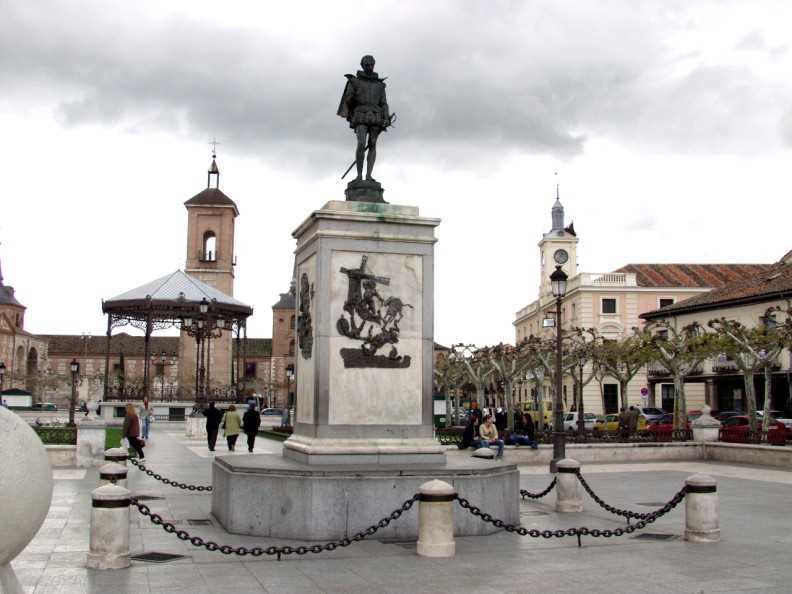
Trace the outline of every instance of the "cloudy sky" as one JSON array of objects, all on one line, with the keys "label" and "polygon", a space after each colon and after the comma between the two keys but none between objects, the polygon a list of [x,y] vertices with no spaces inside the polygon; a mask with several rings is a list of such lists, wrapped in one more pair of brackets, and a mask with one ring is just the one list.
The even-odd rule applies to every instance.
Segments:
[{"label": "cloudy sky", "polygon": [[222,189],[238,203],[236,296],[256,308],[251,335],[270,336],[270,307],[288,287],[293,263],[292,230],[313,210],[344,195],[340,176],[353,157],[353,134],[335,113],[346,73],[355,71],[363,53],[374,54],[380,76],[387,76],[390,108],[399,115],[398,126],[380,139],[376,172],[391,203],[418,205],[423,215],[443,218],[437,246],[436,339],[443,343],[511,341],[514,312],[536,298],[539,281],[536,243],[549,228],[556,170],[567,215],[578,229],[580,270],[590,272],[610,271],[629,262],[771,262],[791,249],[792,137],[792,7],[788,1],[441,1],[274,3],[186,0],[121,2],[0,0],[0,254],[5,280],[28,308],[27,329],[39,333],[104,333],[99,301],[184,266],[187,215],[182,203],[204,188],[210,138],[217,137]]}]

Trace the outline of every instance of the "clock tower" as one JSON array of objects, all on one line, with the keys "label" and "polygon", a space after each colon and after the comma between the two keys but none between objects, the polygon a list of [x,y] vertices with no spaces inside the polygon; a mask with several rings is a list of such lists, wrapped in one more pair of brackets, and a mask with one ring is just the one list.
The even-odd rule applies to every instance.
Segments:
[{"label": "clock tower", "polygon": [[570,279],[577,275],[577,261],[576,248],[578,241],[573,224],[564,227],[564,208],[560,201],[558,184],[556,190],[556,200],[551,210],[552,226],[551,230],[544,234],[538,245],[540,250],[540,287],[539,294],[541,298],[551,293],[550,276],[559,264]]}]

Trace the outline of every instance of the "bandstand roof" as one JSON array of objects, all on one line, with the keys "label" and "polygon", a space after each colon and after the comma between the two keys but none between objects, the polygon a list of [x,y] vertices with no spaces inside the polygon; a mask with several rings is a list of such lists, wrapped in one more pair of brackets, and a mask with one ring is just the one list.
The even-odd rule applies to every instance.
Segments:
[{"label": "bandstand roof", "polygon": [[179,269],[172,273],[130,290],[103,302],[103,312],[116,314],[137,313],[153,310],[155,317],[177,317],[197,312],[201,301],[205,299],[210,303],[210,315],[248,317],[253,311],[250,306],[187,274]]}]

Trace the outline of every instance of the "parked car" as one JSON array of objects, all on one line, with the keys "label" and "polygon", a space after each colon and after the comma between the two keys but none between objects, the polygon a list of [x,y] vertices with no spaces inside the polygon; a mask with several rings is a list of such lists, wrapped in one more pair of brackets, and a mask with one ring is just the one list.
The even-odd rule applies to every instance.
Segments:
[{"label": "parked car", "polygon": [[273,416],[282,417],[284,412],[282,408],[267,408],[261,411],[261,416]]},{"label": "parked car", "polygon": [[[601,417],[593,424],[593,433],[618,431],[619,427],[618,422],[618,414],[609,414],[604,417]],[[644,416],[639,416],[638,423],[638,430],[641,431],[646,429],[647,421]]]},{"label": "parked car", "polygon": [[[673,430],[673,414],[667,413],[660,418],[649,423],[647,430],[651,432],[669,432]],[[687,423],[687,430],[691,429],[690,418]]]},{"label": "parked car", "polygon": [[[568,432],[576,432],[578,429],[578,421],[579,417],[577,412],[566,412],[563,419],[564,430]],[[597,420],[597,415],[593,413],[584,413],[584,424],[585,430],[589,431],[593,430],[594,425]]]},{"label": "parked car", "polygon": [[645,417],[649,423],[664,416],[667,413],[661,409],[652,407],[638,407],[639,412]]},{"label": "parked car", "polygon": [[[737,415],[721,421],[722,427],[722,435],[723,441],[745,441],[750,427],[749,422],[749,417],[746,415]],[[786,440],[787,432],[786,426],[781,422],[771,420],[768,431],[767,439],[769,443],[773,444],[784,445]],[[761,420],[757,419],[758,423]]]},{"label": "parked car", "polygon": [[57,406],[53,403],[47,402],[43,402],[41,403],[34,403],[31,408],[35,410],[50,411],[56,411],[58,410]]},{"label": "parked car", "polygon": [[731,410],[725,411],[720,411],[713,417],[721,421],[723,421],[728,418],[745,414],[741,411]]}]

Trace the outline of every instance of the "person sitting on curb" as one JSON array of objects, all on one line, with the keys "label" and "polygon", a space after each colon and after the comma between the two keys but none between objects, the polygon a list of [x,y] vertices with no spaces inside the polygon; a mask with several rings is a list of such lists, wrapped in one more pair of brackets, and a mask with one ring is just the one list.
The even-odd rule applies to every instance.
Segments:
[{"label": "person sitting on curb", "polygon": [[491,414],[484,417],[484,422],[479,429],[481,447],[487,447],[490,445],[496,445],[499,447],[495,458],[499,458],[503,457],[504,443],[503,439],[499,439],[497,429],[493,423]]},{"label": "person sitting on curb", "polygon": [[538,445],[534,440],[534,433],[533,422],[529,414],[524,413],[520,423],[515,423],[515,430],[507,435],[504,440],[506,445],[528,446],[533,449],[537,449]]}]

